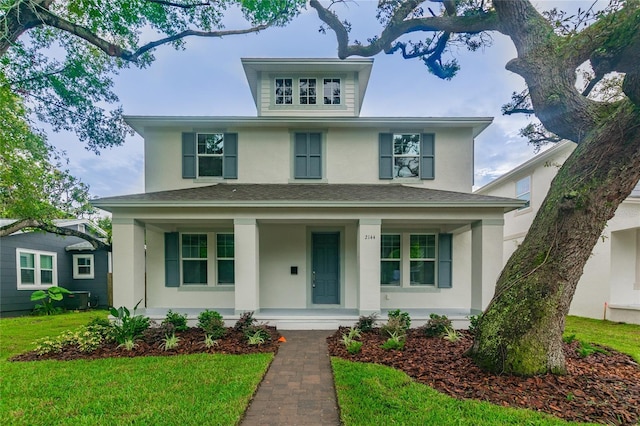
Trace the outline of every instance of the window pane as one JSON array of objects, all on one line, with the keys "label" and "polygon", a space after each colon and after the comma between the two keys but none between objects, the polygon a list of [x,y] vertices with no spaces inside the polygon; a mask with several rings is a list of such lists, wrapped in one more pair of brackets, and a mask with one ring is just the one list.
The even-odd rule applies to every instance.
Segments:
[{"label": "window pane", "polygon": [[207,157],[200,156],[198,159],[198,175],[202,177],[222,177],[222,164],[223,164],[221,156],[213,157]]},{"label": "window pane", "polygon": [[420,147],[420,134],[394,134],[394,154],[399,155],[409,155],[418,156]]},{"label": "window pane", "polygon": [[91,269],[90,266],[79,266],[78,269],[78,273],[82,275],[88,275],[91,273]]},{"label": "window pane", "polygon": [[410,255],[411,259],[435,259],[435,235],[431,234],[432,235],[410,235]]},{"label": "window pane", "polygon": [[410,261],[411,285],[435,285],[435,261]]},{"label": "window pane", "polygon": [[324,79],[323,83],[324,89],[324,104],[340,104],[340,79]]},{"label": "window pane", "polygon": [[222,133],[218,133],[214,134],[198,134],[198,154],[212,154],[221,155],[223,154],[224,136]]},{"label": "window pane", "polygon": [[234,234],[217,234],[217,258],[234,258]]},{"label": "window pane", "polygon": [[182,239],[182,257],[186,258],[207,259],[207,234],[183,234]]},{"label": "window pane", "polygon": [[234,260],[218,260],[218,284],[232,284],[235,282],[234,269]]},{"label": "window pane", "polygon": [[400,280],[400,261],[381,261],[381,284],[391,284],[395,285],[399,284]]},{"label": "window pane", "polygon": [[206,260],[183,260],[183,280],[184,284],[207,284],[207,264]]},{"label": "window pane", "polygon": [[35,266],[35,255],[31,253],[20,253],[20,267],[23,268],[34,268]]},{"label": "window pane", "polygon": [[77,263],[79,267],[88,266],[92,265],[91,264],[91,258],[87,257],[78,257],[77,259]]},{"label": "window pane", "polygon": [[41,284],[53,284],[53,271],[51,270],[41,270]]},{"label": "window pane", "polygon": [[396,157],[394,167],[394,177],[419,177],[419,157]]},{"label": "window pane", "polygon": [[35,284],[35,270],[33,269],[21,269],[20,274],[21,272],[21,284]]},{"label": "window pane", "polygon": [[292,104],[292,92],[293,94],[292,85],[292,79],[275,79],[275,104]]},{"label": "window pane", "polygon": [[516,195],[519,195],[530,192],[530,179],[531,178],[527,177],[516,182]]},{"label": "window pane", "polygon": [[400,235],[381,235],[381,259],[400,259]]},{"label": "window pane", "polygon": [[41,269],[53,270],[53,256],[45,255],[40,255],[40,265]]}]

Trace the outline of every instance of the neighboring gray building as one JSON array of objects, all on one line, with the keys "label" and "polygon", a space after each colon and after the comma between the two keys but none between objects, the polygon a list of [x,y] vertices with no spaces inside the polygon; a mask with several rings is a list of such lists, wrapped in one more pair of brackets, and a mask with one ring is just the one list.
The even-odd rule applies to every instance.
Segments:
[{"label": "neighboring gray building", "polygon": [[[88,302],[92,306],[108,306],[107,281],[110,270],[110,253],[104,250],[95,250],[87,241],[77,237],[63,236],[41,231],[20,231],[8,236],[0,238],[0,316],[24,314],[32,311],[34,304],[30,299],[31,294],[37,289],[46,289],[55,285],[77,292],[89,292]],[[106,237],[106,232],[85,220],[55,220],[57,226],[70,228],[102,238]],[[0,219],[0,227],[15,221],[12,219]]]}]

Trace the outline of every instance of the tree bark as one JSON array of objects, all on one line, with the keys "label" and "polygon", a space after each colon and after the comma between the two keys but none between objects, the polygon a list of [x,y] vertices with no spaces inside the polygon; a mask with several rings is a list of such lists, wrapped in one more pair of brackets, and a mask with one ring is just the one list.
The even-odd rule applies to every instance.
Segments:
[{"label": "tree bark", "polygon": [[22,219],[0,228],[0,237],[7,236],[26,228],[34,228],[59,235],[77,237],[87,241],[96,249],[111,251],[111,246],[103,241],[89,234],[69,228],[55,226],[54,224],[45,221],[33,219]]},{"label": "tree bark", "polygon": [[526,375],[565,372],[565,361],[561,345],[565,318],[584,267],[607,222],[615,213],[618,206],[630,193],[640,178],[640,108],[625,100],[604,123],[578,146],[559,171],[525,239],[509,260],[497,282],[495,295],[481,319],[478,331],[470,354],[478,365],[493,372]]}]

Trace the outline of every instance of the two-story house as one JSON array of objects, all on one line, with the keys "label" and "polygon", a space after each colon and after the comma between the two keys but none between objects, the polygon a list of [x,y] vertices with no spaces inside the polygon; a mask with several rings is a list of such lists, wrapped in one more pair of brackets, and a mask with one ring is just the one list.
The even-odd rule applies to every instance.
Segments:
[{"label": "two-story house", "polygon": [[417,325],[433,311],[461,321],[485,308],[493,294],[495,281],[502,265],[503,214],[522,205],[520,200],[472,194],[474,140],[493,120],[486,117],[359,117],[373,62],[369,59],[242,59],[242,63],[258,111],[257,117],[126,116],[126,120],[145,140],[145,193],[99,199],[94,204],[113,213],[114,304],[132,306],[142,299],[148,315],[163,315],[169,308],[195,315],[202,309],[216,309],[230,320],[245,311],[256,311],[255,317],[282,328],[333,328],[341,324],[352,325],[358,316],[399,308],[411,311]]},{"label": "two-story house", "polygon": [[[593,249],[591,257],[586,264],[570,307],[570,314],[594,318],[640,324],[640,183],[629,197],[619,206],[614,217],[608,221],[601,238]],[[574,150],[576,146],[574,142],[564,141],[557,144],[476,191],[477,194],[519,198],[527,202],[525,206],[505,214],[503,255],[505,263],[524,238],[540,207],[559,168]]]}]

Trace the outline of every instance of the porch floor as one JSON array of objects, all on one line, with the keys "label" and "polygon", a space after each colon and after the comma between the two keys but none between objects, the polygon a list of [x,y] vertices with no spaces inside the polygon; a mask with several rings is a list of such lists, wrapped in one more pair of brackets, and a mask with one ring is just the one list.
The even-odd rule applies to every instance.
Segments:
[{"label": "porch floor", "polygon": [[[358,309],[334,308],[310,308],[306,309],[264,308],[254,312],[254,318],[258,321],[276,327],[280,330],[335,330],[341,326],[351,327],[357,322],[360,315]],[[469,324],[468,317],[473,315],[469,309],[442,308],[405,309],[400,309],[410,314],[412,327],[418,327],[426,323],[429,319],[430,314],[445,315],[452,321],[455,328],[467,328]],[[138,310],[137,313],[143,314],[158,322],[163,320],[170,308],[147,308]],[[189,325],[194,326],[197,322],[197,317],[205,308],[171,308],[173,312],[187,314]],[[227,326],[233,326],[238,319],[240,315],[235,313],[233,309],[226,308],[214,309],[223,316]],[[378,317],[378,324],[386,321],[390,309],[382,309]]]}]

